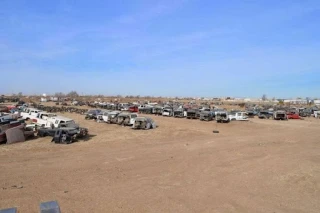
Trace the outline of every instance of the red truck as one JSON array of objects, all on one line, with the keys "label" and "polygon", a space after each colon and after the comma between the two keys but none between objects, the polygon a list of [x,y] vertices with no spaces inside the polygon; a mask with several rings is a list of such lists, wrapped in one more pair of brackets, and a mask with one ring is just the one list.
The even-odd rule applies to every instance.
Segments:
[{"label": "red truck", "polygon": [[287,113],[287,118],[290,119],[301,119],[299,115],[300,114],[292,113]]},{"label": "red truck", "polygon": [[138,106],[130,106],[129,108],[129,112],[134,113],[138,113],[139,111],[139,110]]}]

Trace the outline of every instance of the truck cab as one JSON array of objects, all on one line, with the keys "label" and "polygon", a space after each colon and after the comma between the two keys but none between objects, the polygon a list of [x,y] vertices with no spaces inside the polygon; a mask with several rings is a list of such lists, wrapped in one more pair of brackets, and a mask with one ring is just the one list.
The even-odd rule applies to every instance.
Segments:
[{"label": "truck cab", "polygon": [[49,118],[51,118],[57,116],[56,114],[42,111],[43,112],[38,113],[37,117],[34,120],[33,118],[33,122],[40,126],[46,126],[47,123]]},{"label": "truck cab", "polygon": [[25,108],[20,114],[20,116],[24,119],[28,120],[31,119],[35,119],[40,111],[41,113],[42,111],[43,110],[39,110],[34,108]]},{"label": "truck cab", "polygon": [[69,118],[68,118],[61,116],[58,116],[49,118],[48,117],[45,127],[57,128],[64,125],[76,125],[75,121]]},{"label": "truck cab", "polygon": [[229,114],[229,120],[232,121],[234,120],[239,121],[248,121],[248,116],[246,112],[235,112],[231,114]]}]

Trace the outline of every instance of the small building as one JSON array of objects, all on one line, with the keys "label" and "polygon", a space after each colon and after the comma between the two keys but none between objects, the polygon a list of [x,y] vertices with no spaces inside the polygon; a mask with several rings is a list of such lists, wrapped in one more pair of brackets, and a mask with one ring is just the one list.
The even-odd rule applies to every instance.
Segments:
[{"label": "small building", "polygon": [[41,97],[40,102],[47,102],[47,98],[43,97]]},{"label": "small building", "polygon": [[284,100],[284,103],[296,105],[304,105],[308,104],[308,100],[302,99],[288,99]]}]

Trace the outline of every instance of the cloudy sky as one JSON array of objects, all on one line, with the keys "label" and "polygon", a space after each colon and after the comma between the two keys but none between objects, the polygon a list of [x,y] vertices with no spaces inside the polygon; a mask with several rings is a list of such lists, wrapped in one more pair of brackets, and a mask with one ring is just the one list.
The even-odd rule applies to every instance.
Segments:
[{"label": "cloudy sky", "polygon": [[0,93],[16,93],[21,91],[25,94],[64,92],[75,90],[82,94],[180,96],[202,96],[213,97],[217,96],[260,97],[265,93],[269,97],[296,97],[301,96],[320,97],[320,0],[241,0],[101,0],[58,0],[54,1],[32,0],[0,0]]}]

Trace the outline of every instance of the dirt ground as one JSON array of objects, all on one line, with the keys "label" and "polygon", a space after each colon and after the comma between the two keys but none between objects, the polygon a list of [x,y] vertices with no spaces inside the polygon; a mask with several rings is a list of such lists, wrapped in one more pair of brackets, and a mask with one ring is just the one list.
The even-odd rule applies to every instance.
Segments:
[{"label": "dirt ground", "polygon": [[[68,117],[74,118],[81,126],[89,128],[91,135],[90,139],[69,145],[51,144],[51,137],[40,138],[17,144],[0,146],[0,208],[18,207],[19,212],[38,212],[39,202],[57,200],[63,213],[102,212],[227,212],[265,212],[320,213],[320,121],[313,118],[302,120],[278,121],[253,119],[248,122],[232,122],[228,124],[218,124],[212,122],[152,116],[159,126],[156,130],[143,131],[86,120],[79,114],[63,114]],[[212,130],[219,130],[220,134],[214,134]]]}]

